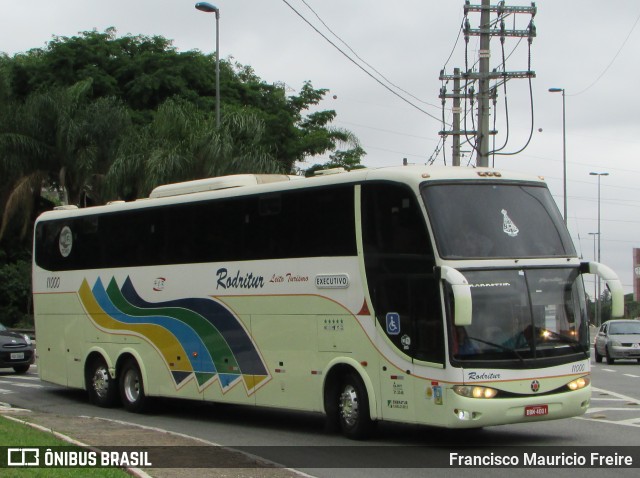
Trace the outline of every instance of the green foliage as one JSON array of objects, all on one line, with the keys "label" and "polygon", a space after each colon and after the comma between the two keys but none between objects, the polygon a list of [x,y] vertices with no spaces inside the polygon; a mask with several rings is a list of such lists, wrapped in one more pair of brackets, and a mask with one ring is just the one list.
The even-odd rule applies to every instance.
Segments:
[{"label": "green foliage", "polygon": [[27,313],[31,308],[31,262],[26,260],[20,259],[15,262],[5,263],[0,266],[0,297],[0,322],[8,327],[13,327],[19,324],[24,325],[32,322],[31,315]]},{"label": "green foliage", "polygon": [[640,302],[633,300],[635,294],[626,294],[624,302],[625,306],[625,318],[633,319],[640,318]]},{"label": "green foliage", "polygon": [[305,175],[308,176],[313,176],[316,171],[320,170],[336,168],[343,168],[348,171],[355,169],[363,168],[360,162],[362,157],[365,153],[363,149],[359,146],[353,148],[345,151],[337,151],[333,154],[329,156],[330,160],[328,163],[322,164],[316,164],[306,170]]},{"label": "green foliage", "polygon": [[[295,170],[295,163],[311,156],[332,153],[332,161],[356,168],[364,152],[351,132],[331,127],[336,111],[316,108],[328,90],[315,88],[307,81],[299,92],[289,96],[283,87],[262,81],[250,66],[241,65],[230,58],[220,63],[221,128],[215,126],[215,56],[195,51],[179,52],[162,36],[127,35],[119,37],[113,27],[103,32],[89,31],[70,37],[54,37],[46,46],[10,57],[0,53],[0,206],[2,214],[0,229],[0,250],[30,251],[32,226],[38,214],[60,201],[82,207],[117,199],[131,200],[145,196],[159,184],[238,173],[288,173]],[[1,270],[0,314],[12,323],[30,315],[28,260],[4,257]],[[346,152],[335,149],[347,145]]]},{"label": "green foliage", "polygon": [[[76,477],[81,478],[125,478],[131,476],[123,470],[116,468],[96,468],[92,469],[82,468],[16,468],[12,469],[6,467],[6,458],[4,455],[0,461],[2,469],[2,477],[7,478],[71,478]],[[71,446],[67,442],[55,437],[52,433],[36,430],[26,425],[16,422],[4,417],[0,417],[0,446],[23,447],[45,446],[50,447]]]},{"label": "green foliage", "polygon": [[[189,102],[205,111],[213,111],[215,103],[215,55],[205,55],[197,51],[179,52],[171,45],[171,41],[159,36],[129,35],[118,37],[113,27],[104,32],[88,31],[73,37],[56,37],[43,49],[34,49],[6,60],[0,68],[9,87],[11,98],[23,101],[36,92],[53,88],[69,88],[83,81],[92,80],[90,99],[115,97],[128,106],[133,123],[145,125],[153,121],[154,112],[168,99],[177,98]],[[265,124],[259,147],[274,155],[285,170],[291,171],[297,161],[334,150],[336,145],[347,140],[343,131],[328,128],[337,115],[333,110],[316,111],[305,116],[305,112],[318,105],[328,90],[313,88],[311,82],[306,82],[298,94],[287,96],[281,86],[264,83],[251,67],[234,62],[231,58],[220,62],[220,84],[223,113],[247,109]]]}]

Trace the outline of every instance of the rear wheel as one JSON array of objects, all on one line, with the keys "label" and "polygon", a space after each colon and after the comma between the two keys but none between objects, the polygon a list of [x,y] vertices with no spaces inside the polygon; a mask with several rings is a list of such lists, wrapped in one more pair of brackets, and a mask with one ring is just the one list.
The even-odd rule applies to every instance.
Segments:
[{"label": "rear wheel", "polygon": [[99,357],[92,360],[86,371],[85,381],[88,394],[92,403],[101,407],[112,407],[117,404],[118,392],[118,388],[117,381],[110,376],[108,366],[103,358]]},{"label": "rear wheel", "polygon": [[338,416],[339,424],[343,434],[347,437],[353,439],[364,439],[370,434],[373,427],[373,423],[370,417],[369,403],[365,385],[359,375],[355,372],[351,372],[345,376],[338,390]]},{"label": "rear wheel", "polygon": [[138,413],[143,412],[147,404],[147,398],[144,392],[143,378],[136,360],[129,359],[123,365],[119,374],[119,381],[120,395],[124,408],[129,411]]}]

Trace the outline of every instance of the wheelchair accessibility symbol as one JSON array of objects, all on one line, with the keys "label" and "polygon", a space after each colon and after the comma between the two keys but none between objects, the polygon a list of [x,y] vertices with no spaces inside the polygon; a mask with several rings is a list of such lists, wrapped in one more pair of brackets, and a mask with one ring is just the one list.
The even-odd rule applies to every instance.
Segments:
[{"label": "wheelchair accessibility symbol", "polygon": [[390,312],[386,314],[386,331],[388,335],[400,335],[400,315],[394,312]]}]

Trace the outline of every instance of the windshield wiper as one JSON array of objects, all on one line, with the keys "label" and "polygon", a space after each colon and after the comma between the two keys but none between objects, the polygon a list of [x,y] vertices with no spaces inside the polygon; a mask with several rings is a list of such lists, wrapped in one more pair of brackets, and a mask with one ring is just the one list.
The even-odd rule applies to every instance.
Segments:
[{"label": "windshield wiper", "polygon": [[524,359],[523,358],[518,352],[518,351],[513,348],[481,339],[472,336],[468,336],[467,335],[468,339],[472,340],[488,345],[513,353],[520,361],[524,363]]},{"label": "windshield wiper", "polygon": [[549,334],[555,338],[560,339],[565,343],[574,346],[574,350],[584,353],[585,357],[589,358],[588,351],[588,347],[585,349],[584,345],[574,338],[569,336],[564,335],[547,329],[542,329],[543,335],[545,332]]}]

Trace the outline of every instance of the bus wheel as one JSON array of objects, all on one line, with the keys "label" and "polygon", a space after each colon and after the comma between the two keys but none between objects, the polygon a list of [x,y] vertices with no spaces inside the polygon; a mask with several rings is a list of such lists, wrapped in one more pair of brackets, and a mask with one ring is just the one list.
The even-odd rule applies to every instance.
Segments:
[{"label": "bus wheel", "polygon": [[341,430],[346,437],[352,439],[364,439],[370,434],[373,423],[370,417],[369,404],[366,389],[362,380],[357,373],[352,372],[346,375],[339,389],[338,400],[338,417]]},{"label": "bus wheel", "polygon": [[90,400],[94,404],[101,407],[111,407],[115,405],[117,400],[117,382],[110,376],[106,362],[100,357],[92,360],[86,371],[86,375],[85,379],[86,387]]},{"label": "bus wheel", "polygon": [[142,376],[137,361],[130,359],[124,363],[120,372],[119,383],[121,399],[124,407],[127,411],[138,413],[144,411],[147,400],[144,389]]}]

